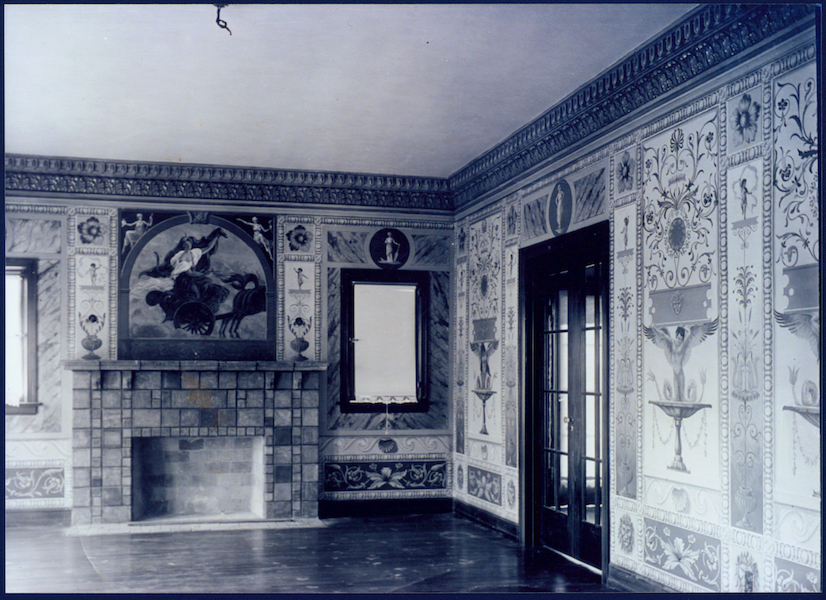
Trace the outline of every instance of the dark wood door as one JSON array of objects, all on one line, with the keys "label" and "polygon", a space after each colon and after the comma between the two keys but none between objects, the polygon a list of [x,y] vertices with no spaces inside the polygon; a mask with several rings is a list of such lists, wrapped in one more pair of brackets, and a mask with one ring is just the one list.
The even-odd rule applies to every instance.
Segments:
[{"label": "dark wood door", "polygon": [[602,535],[606,494],[607,368],[607,289],[608,285],[607,228],[600,227],[568,235],[548,243],[543,252],[527,260],[525,265],[529,280],[529,303],[528,386],[532,408],[532,460],[534,517],[537,542],[602,569]]}]

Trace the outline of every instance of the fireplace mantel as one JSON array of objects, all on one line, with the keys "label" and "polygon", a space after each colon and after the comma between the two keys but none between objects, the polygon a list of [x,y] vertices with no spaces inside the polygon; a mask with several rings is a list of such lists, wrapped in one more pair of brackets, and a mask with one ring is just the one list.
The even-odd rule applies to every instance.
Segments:
[{"label": "fireplace mantel", "polygon": [[73,372],[73,468],[74,480],[72,525],[128,522],[132,520],[132,439],[148,437],[194,438],[255,436],[264,438],[264,499],[266,519],[282,519],[318,517],[318,440],[319,396],[327,386],[319,384],[328,365],[318,362],[232,361],[111,361],[73,360],[64,362],[64,368]]}]

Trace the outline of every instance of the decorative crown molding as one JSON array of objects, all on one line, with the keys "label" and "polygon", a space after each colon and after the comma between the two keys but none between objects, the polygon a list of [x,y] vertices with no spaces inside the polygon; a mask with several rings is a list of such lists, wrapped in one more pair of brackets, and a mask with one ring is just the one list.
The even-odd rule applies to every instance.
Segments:
[{"label": "decorative crown molding", "polygon": [[707,73],[725,61],[741,54],[779,32],[810,18],[814,14],[815,6],[802,4],[764,5],[711,5],[697,9],[679,21],[665,33],[631,54],[617,65],[595,78],[496,147],[473,161],[450,177],[454,205],[458,210],[478,197],[541,163],[655,99],[660,99],[679,86]]},{"label": "decorative crown molding", "polygon": [[5,190],[96,195],[107,195],[190,199],[250,201],[260,203],[285,203],[351,205],[356,206],[453,210],[447,179],[369,174],[322,172],[180,164],[97,160],[5,154]]}]

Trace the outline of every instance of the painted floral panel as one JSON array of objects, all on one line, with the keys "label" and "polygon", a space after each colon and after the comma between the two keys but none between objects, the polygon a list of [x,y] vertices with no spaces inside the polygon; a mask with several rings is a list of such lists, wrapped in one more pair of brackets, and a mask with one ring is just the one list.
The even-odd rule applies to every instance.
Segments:
[{"label": "painted floral panel", "polygon": [[328,463],[324,464],[324,491],[355,491],[437,489],[446,488],[446,463],[442,461],[396,461],[378,462],[367,463],[347,462]]},{"label": "painted floral panel", "polygon": [[667,525],[650,519],[645,519],[644,550],[645,562],[659,569],[713,591],[720,591],[720,540],[671,525]]}]

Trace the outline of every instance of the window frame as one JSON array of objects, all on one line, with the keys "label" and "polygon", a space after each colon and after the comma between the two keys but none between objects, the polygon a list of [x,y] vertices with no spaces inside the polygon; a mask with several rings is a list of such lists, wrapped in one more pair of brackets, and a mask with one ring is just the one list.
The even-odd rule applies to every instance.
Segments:
[{"label": "window frame", "polygon": [[39,404],[37,397],[37,304],[37,260],[26,258],[7,258],[5,260],[5,275],[19,274],[23,282],[24,287],[23,294],[24,298],[23,307],[25,314],[21,315],[25,329],[25,352],[24,361],[26,396],[19,406],[5,404],[5,415],[37,415]]},{"label": "window frame", "polygon": [[[430,274],[426,271],[351,269],[341,269],[341,348],[340,373],[341,377],[340,408],[342,413],[356,413],[391,412],[395,413],[424,412],[428,411],[428,330]],[[354,304],[355,284],[376,284],[383,285],[416,284],[415,311],[416,373],[416,391],[417,401],[409,403],[355,402],[354,317]]]}]

